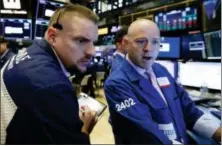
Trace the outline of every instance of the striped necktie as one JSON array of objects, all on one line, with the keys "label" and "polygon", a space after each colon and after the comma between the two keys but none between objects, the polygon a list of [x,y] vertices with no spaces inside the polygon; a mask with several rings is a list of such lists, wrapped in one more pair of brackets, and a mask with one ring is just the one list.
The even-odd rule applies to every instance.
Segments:
[{"label": "striped necktie", "polygon": [[150,71],[146,71],[145,73],[148,77],[148,80],[149,78],[153,86],[157,91],[160,95],[166,104],[167,104],[167,102],[158,84],[156,78],[155,74],[154,74],[153,70],[148,70]]}]

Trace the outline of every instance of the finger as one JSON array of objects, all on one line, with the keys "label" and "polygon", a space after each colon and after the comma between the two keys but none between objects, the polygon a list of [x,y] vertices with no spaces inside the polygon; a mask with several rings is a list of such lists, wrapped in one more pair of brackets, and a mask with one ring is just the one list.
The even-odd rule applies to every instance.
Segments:
[{"label": "finger", "polygon": [[81,119],[84,118],[85,114],[85,111],[81,110],[79,112],[79,117],[81,117]]},{"label": "finger", "polygon": [[91,111],[90,110],[86,110],[85,109],[84,114],[86,117],[90,117],[91,115]]},{"label": "finger", "polygon": [[93,121],[93,125],[97,125],[96,124],[99,120],[99,116],[96,115]]},{"label": "finger", "polygon": [[95,116],[96,116],[97,112],[93,110],[91,110],[92,115]]},{"label": "finger", "polygon": [[89,106],[86,105],[85,108],[86,111],[90,111],[91,110]]},{"label": "finger", "polygon": [[80,119],[81,118],[83,114],[82,113],[80,110],[79,115]]},{"label": "finger", "polygon": [[79,111],[79,112],[84,113],[85,112],[85,108],[83,109],[82,107]]},{"label": "finger", "polygon": [[88,107],[86,105],[82,105],[84,106],[80,106],[82,107],[79,109],[84,110]]},{"label": "finger", "polygon": [[96,114],[96,112],[92,110],[88,111],[87,110],[87,115],[93,118],[95,118]]}]

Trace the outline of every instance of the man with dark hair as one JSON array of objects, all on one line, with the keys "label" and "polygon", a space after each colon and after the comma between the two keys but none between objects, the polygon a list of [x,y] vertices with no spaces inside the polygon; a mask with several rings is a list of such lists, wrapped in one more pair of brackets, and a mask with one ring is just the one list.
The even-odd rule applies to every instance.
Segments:
[{"label": "man with dark hair", "polygon": [[21,50],[18,54],[11,58],[7,64],[3,68],[1,72],[1,89],[3,96],[1,96],[1,143],[12,144],[90,144],[89,135],[95,124],[95,112],[86,107],[81,107],[80,112],[75,90],[68,78],[69,74],[68,69],[74,68],[84,72],[91,58],[94,54],[95,50],[93,42],[97,40],[98,34],[98,17],[89,9],[83,6],[70,4],[56,10],[50,20],[48,28],[45,34],[45,38],[41,40],[36,40],[29,48]]},{"label": "man with dark hair", "polygon": [[14,54],[9,48],[8,50],[7,43],[7,42],[3,36],[0,36],[0,53],[1,57],[0,64],[0,70],[3,66],[7,61],[7,60],[11,58]]},{"label": "man with dark hair", "polygon": [[115,43],[117,50],[114,54],[113,57],[111,68],[111,72],[118,68],[118,66],[120,66],[122,61],[125,57],[125,56],[127,53],[127,51],[124,44],[123,39],[124,37],[127,33],[128,27],[126,26],[122,26],[122,28],[118,31],[116,32],[115,39]]}]

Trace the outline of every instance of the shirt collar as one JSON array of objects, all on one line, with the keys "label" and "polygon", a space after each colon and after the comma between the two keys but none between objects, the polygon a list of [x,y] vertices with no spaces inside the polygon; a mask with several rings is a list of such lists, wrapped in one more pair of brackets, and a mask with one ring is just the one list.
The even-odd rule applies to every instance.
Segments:
[{"label": "shirt collar", "polygon": [[125,56],[126,55],[118,51],[117,50],[114,54],[114,56],[118,54],[119,55],[124,58]]},{"label": "shirt collar", "polygon": [[6,55],[9,50],[8,49],[1,55],[1,59]]},{"label": "shirt collar", "polygon": [[53,47],[52,49],[61,67],[64,74],[68,77],[70,77],[70,73],[68,72],[63,64],[59,58],[57,54],[54,49]]},{"label": "shirt collar", "polygon": [[137,66],[129,59],[128,54],[126,56],[126,59],[133,68],[141,75],[147,79],[149,77],[145,74],[146,72],[149,73],[153,71],[152,68],[148,69],[149,70],[141,68]]}]

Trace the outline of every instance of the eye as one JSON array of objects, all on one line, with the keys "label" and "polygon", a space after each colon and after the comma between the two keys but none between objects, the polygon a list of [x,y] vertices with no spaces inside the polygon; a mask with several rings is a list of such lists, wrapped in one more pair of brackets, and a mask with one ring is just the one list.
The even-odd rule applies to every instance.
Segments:
[{"label": "eye", "polygon": [[88,40],[86,39],[78,39],[75,41],[79,44],[83,44],[88,42]]},{"label": "eye", "polygon": [[138,44],[142,44],[146,43],[146,40],[136,40],[137,45]]},{"label": "eye", "polygon": [[153,41],[152,39],[152,44],[155,45],[160,44],[160,41],[155,39]]},{"label": "eye", "polygon": [[139,47],[144,47],[146,45],[147,41],[146,39],[139,39],[141,40],[136,40],[137,45],[141,46]]}]

